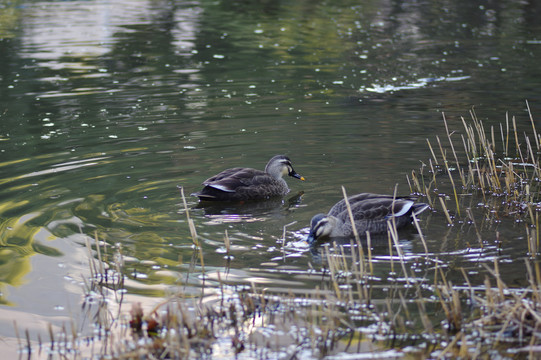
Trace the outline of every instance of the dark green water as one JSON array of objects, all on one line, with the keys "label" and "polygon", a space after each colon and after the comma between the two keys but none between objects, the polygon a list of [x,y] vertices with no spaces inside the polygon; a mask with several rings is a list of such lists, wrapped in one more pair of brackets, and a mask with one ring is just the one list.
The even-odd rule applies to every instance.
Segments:
[{"label": "dark green water", "polygon": [[[183,290],[197,292],[198,276],[186,278],[187,271],[197,275],[200,268],[190,266],[194,251],[178,186],[188,194],[199,189],[202,180],[230,166],[264,167],[271,155],[286,153],[306,182],[288,179],[292,192],[285,200],[260,206],[219,209],[197,208],[197,199],[187,198],[203,247],[207,272],[224,270],[223,238],[226,230],[233,243],[233,260],[229,263],[231,282],[262,284],[277,288],[313,288],[315,282],[291,276],[292,269],[303,274],[315,260],[305,248],[289,250],[283,259],[281,237],[287,223],[286,244],[301,239],[313,214],[327,210],[341,198],[341,185],[351,194],[364,191],[392,193],[398,183],[398,193],[410,193],[406,176],[431,156],[426,141],[445,134],[441,112],[447,116],[452,130],[462,131],[461,116],[468,118],[472,106],[487,125],[503,122],[507,113],[516,116],[519,128],[530,127],[525,99],[536,117],[540,115],[541,8],[536,2],[432,1],[341,1],[191,1],[0,1],[0,270],[1,336],[13,337],[13,319],[37,332],[46,329],[45,322],[60,324],[78,307],[82,296],[81,275],[87,271],[85,237],[98,238],[110,245],[121,244],[129,269],[128,293],[136,300],[150,301],[173,291],[178,282],[192,284]],[[497,230],[504,240],[501,251],[463,252],[477,241],[472,229],[448,228],[442,213],[425,214],[422,225],[431,252],[476,272],[480,262],[491,263],[496,255],[509,264],[506,280],[520,282],[524,269],[513,272],[527,251],[523,226],[505,222],[498,230],[487,225],[485,240],[491,246]],[[411,254],[425,253],[415,234],[404,238],[404,248]]]}]

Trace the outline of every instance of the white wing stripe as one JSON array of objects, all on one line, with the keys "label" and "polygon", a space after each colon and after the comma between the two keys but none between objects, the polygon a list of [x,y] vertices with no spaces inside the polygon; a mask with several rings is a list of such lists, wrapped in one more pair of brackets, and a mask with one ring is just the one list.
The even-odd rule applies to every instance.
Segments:
[{"label": "white wing stripe", "polygon": [[210,184],[206,186],[208,186],[222,191],[229,192],[235,192],[235,190],[232,190],[222,185],[218,184]]},{"label": "white wing stripe", "polygon": [[393,214],[394,217],[399,217],[405,214],[410,210],[414,203],[415,202],[406,202],[399,211]]}]

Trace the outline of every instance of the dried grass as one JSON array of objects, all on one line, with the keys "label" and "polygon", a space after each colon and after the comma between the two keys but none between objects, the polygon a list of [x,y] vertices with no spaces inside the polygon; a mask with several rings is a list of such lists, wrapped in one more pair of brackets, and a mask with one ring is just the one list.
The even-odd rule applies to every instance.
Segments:
[{"label": "dried grass", "polygon": [[[541,345],[541,270],[536,258],[539,247],[539,218],[535,202],[539,185],[537,179],[540,173],[538,159],[540,139],[530,115],[534,139],[520,144],[515,118],[499,126],[500,133],[497,137],[493,127],[487,132],[472,110],[472,125],[462,119],[464,133],[456,143],[456,131],[451,131],[448,120],[444,119],[449,149],[438,139],[439,157],[428,142],[432,158],[408,179],[412,192],[424,194],[431,207],[439,206],[450,225],[456,224],[457,217],[466,216],[475,231],[481,248],[483,241],[478,222],[463,200],[462,194],[474,192],[487,203],[493,196],[503,201],[494,202],[498,212],[528,219],[527,236],[530,257],[525,262],[528,285],[512,289],[502,279],[497,257],[492,267],[484,265],[486,273],[483,283],[474,286],[465,269],[459,268],[465,278],[462,285],[449,280],[449,265],[430,252],[418,220],[413,219],[424,248],[422,260],[403,254],[394,222],[389,221],[388,254],[378,255],[373,253],[371,236],[367,234],[365,245],[358,234],[348,245],[328,244],[321,247],[323,262],[321,268],[307,272],[311,278],[320,280],[313,291],[279,293],[254,284],[250,287],[239,287],[229,283],[217,271],[214,286],[221,294],[212,302],[202,303],[204,290],[199,297],[186,298],[181,292],[160,302],[148,311],[135,302],[128,312],[122,311],[125,270],[121,246],[114,247],[115,254],[96,239],[87,239],[90,276],[85,282],[86,301],[83,307],[97,330],[93,337],[82,339],[73,326],[57,335],[50,326],[47,344],[40,340],[38,350],[32,347],[28,331],[21,333],[15,324],[21,352],[29,357],[39,353],[64,359],[81,357],[82,348],[90,349],[92,358],[128,359],[143,358],[211,358],[217,346],[232,359],[242,353],[245,358],[263,359],[282,356],[293,359],[309,354],[321,358],[338,351],[358,353],[363,351],[396,350],[397,357],[410,350],[420,358],[488,358],[500,347],[504,355],[507,347],[535,358]],[[199,262],[201,274],[205,275],[203,251],[181,187],[181,194],[196,258]],[[435,189],[441,189],[442,178],[449,180],[452,187],[447,198],[452,201],[449,210],[445,200]],[[228,258],[232,258],[229,235],[225,233],[224,242]],[[412,266],[418,262],[423,264],[425,274],[420,276]],[[385,280],[379,279],[382,267],[390,269]],[[352,214],[343,188],[350,219]],[[370,350],[362,348],[372,343]],[[397,270],[393,264],[401,263]]]}]

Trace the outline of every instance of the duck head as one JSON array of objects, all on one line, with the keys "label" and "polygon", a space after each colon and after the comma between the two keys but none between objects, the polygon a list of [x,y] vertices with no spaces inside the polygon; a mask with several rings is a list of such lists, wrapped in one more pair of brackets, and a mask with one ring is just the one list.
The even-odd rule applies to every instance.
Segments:
[{"label": "duck head", "polygon": [[287,156],[283,155],[277,155],[270,159],[270,160],[266,166],[265,172],[277,179],[279,179],[286,175],[299,179],[303,181],[306,179],[294,171],[290,160]]},{"label": "duck head", "polygon": [[322,214],[317,214],[311,219],[310,230],[309,234],[306,240],[310,245],[314,244],[320,239],[325,238],[330,236],[332,232],[336,222],[336,218]]}]

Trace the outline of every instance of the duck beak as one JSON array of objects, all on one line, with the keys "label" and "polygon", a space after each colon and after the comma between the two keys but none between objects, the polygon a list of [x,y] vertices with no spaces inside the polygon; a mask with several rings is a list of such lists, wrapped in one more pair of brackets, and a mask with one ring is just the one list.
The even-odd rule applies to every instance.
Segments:
[{"label": "duck beak", "polygon": [[306,239],[304,240],[310,245],[312,245],[315,241],[316,240],[313,232],[310,232]]},{"label": "duck beak", "polygon": [[305,181],[305,178],[300,175],[297,173],[292,169],[289,173],[288,175],[301,180],[301,181]]}]

